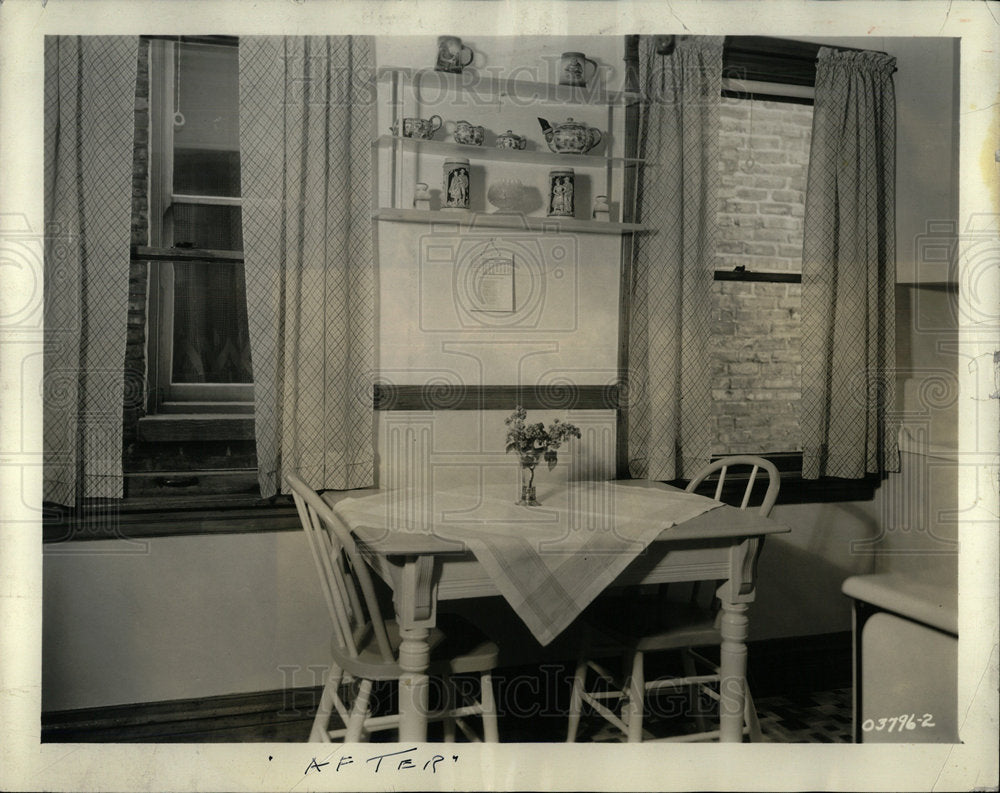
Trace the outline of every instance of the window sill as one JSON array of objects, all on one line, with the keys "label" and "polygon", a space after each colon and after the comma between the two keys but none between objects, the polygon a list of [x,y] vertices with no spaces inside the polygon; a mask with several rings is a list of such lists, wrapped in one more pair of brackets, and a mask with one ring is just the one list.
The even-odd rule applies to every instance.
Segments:
[{"label": "window sill", "polygon": [[245,498],[215,497],[213,506],[169,504],[162,500],[151,506],[147,500],[125,499],[117,503],[85,508],[82,515],[58,506],[46,507],[43,523],[43,544],[54,545],[77,541],[110,540],[140,540],[148,538],[216,534],[235,534],[286,531],[301,528],[294,505],[282,501],[248,506]]},{"label": "window sill", "polygon": [[[43,513],[43,541],[53,552],[59,544],[80,541],[111,540],[128,541],[159,537],[170,537],[215,534],[267,533],[300,530],[300,519],[291,496],[279,496],[266,500],[256,496],[238,494],[233,495],[163,498],[127,498],[120,501],[89,505],[80,514],[69,508],[46,503]],[[339,491],[326,499],[335,503],[342,498],[361,496],[375,491],[367,489]]]},{"label": "window sill", "polygon": [[[776,504],[834,503],[872,500],[881,480],[878,475],[870,475],[863,479],[845,479],[830,477],[815,479],[803,479],[802,474],[802,456],[800,452],[760,454],[775,464],[781,477],[781,484]],[[741,500],[745,488],[746,476],[735,476],[731,475],[723,489],[722,499],[728,502]],[[714,495],[715,482],[709,481],[696,491],[701,494]],[[764,488],[757,488],[749,505],[754,506],[759,504],[764,492]],[[667,483],[679,487],[685,487],[688,480],[676,480]]]},{"label": "window sill", "polygon": [[138,435],[140,442],[202,441],[252,441],[254,437],[254,417],[247,414],[199,413],[201,414],[160,414],[143,416],[138,421]]}]

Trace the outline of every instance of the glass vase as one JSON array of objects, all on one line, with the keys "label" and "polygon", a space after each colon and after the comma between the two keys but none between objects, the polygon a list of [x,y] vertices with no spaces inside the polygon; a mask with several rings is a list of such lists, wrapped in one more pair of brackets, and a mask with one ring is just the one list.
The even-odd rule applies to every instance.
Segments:
[{"label": "glass vase", "polygon": [[528,465],[522,464],[520,469],[521,477],[521,490],[520,499],[516,504],[524,506],[539,506],[540,504],[536,498],[536,490],[533,482],[535,465]]}]

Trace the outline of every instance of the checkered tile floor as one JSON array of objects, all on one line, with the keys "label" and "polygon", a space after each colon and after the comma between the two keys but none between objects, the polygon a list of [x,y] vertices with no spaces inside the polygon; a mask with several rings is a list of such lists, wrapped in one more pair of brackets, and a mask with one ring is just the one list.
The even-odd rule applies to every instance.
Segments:
[{"label": "checkered tile floor", "polygon": [[852,691],[848,688],[804,694],[794,698],[781,696],[765,698],[756,703],[764,739],[768,742],[797,743],[852,743]]},{"label": "checkered tile floor", "polygon": [[[763,698],[756,702],[764,742],[781,743],[852,743],[851,689],[836,689],[793,696],[775,696]],[[644,720],[644,728],[655,738],[664,738],[696,732],[697,726],[681,699],[667,696],[651,703]],[[585,742],[616,742],[621,740],[620,733],[597,716],[583,718],[578,740]],[[717,721],[709,716],[705,729],[717,729]],[[711,712],[711,704],[705,704],[707,714]]]},{"label": "checkered tile floor", "polygon": [[[550,668],[548,677],[543,678],[537,669],[505,670],[497,675],[495,688],[499,710],[499,730],[502,742],[560,742],[565,741],[571,668]],[[798,691],[776,695],[757,695],[755,702],[764,742],[781,743],[852,743],[852,691],[849,687],[815,691]],[[658,697],[647,698],[643,725],[649,739],[665,738],[718,728],[717,703],[706,695],[696,702],[690,702],[687,691],[663,689]],[[621,742],[621,733],[585,705],[577,737],[577,742]],[[541,689],[557,696],[547,707],[542,707],[537,694]],[[372,735],[372,741],[392,740],[394,733],[389,731]],[[430,740],[439,740],[440,724],[431,724]],[[609,699],[604,702],[614,713],[619,709],[619,700]],[[391,709],[396,705],[390,696],[383,704]],[[695,713],[705,714],[699,729]],[[522,696],[527,691],[536,692],[526,698]]]}]

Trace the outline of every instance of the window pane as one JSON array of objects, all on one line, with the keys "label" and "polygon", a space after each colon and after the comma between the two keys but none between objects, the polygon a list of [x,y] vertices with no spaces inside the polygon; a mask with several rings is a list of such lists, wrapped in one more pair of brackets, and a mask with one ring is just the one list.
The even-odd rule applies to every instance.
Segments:
[{"label": "window pane", "polygon": [[252,379],[243,264],[174,263],[173,383],[252,383]]},{"label": "window pane", "polygon": [[211,250],[234,251],[242,251],[241,209],[237,206],[200,205],[175,203],[173,207],[173,244],[183,247],[187,246]]},{"label": "window pane", "polygon": [[239,110],[238,49],[234,47],[184,43],[175,48],[175,93],[174,122],[174,193],[183,194],[239,197],[240,193],[239,144]]},{"label": "window pane", "polygon": [[240,195],[240,164],[239,151],[215,151],[200,149],[186,149],[176,148],[174,159],[174,193],[184,195],[198,195],[231,197]]}]

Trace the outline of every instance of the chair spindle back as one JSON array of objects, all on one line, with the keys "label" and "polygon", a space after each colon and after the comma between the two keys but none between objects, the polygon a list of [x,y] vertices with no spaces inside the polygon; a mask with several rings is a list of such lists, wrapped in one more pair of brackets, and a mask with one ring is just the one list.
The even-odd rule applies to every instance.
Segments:
[{"label": "chair spindle back", "polygon": [[[745,470],[748,466],[751,470],[738,508],[745,511],[748,507],[761,470],[767,475],[767,486],[759,510],[762,516],[767,517],[776,501],[780,485],[780,475],[775,465],[770,461],[754,455],[734,455],[722,458],[706,466],[693,477],[685,488],[687,492],[693,492],[705,481],[718,473],[714,496],[715,500],[723,500],[726,478],[732,468]],[[715,596],[716,583],[701,581],[690,584],[685,600],[703,607],[718,608],[719,604]],[[671,585],[671,592],[678,592],[678,585]]]},{"label": "chair spindle back", "polygon": [[735,455],[722,458],[703,468],[687,485],[686,491],[691,492],[718,471],[718,476],[714,498],[721,501],[727,475],[732,467],[751,468],[739,508],[743,510],[747,509],[760,471],[767,473],[767,486],[759,510],[762,516],[767,517],[776,501],[780,486],[780,475],[775,465],[770,461],[754,455]]},{"label": "chair spindle back", "polygon": [[335,642],[347,657],[358,658],[358,636],[365,630],[373,630],[382,661],[393,664],[395,660],[369,569],[350,531],[321,497],[297,475],[289,473],[284,477],[291,490],[320,579],[322,591],[333,623]]}]

